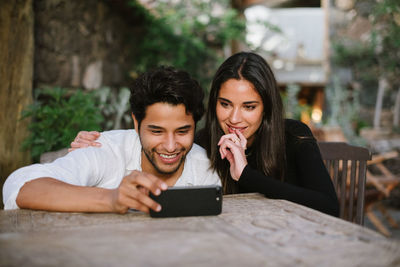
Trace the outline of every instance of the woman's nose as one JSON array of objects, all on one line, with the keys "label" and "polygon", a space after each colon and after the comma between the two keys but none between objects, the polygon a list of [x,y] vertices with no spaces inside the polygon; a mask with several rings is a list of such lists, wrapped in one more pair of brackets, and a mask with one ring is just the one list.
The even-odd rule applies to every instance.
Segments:
[{"label": "woman's nose", "polygon": [[241,121],[241,114],[239,109],[238,108],[234,108],[234,110],[233,108],[230,114],[229,119],[231,123],[237,123]]}]

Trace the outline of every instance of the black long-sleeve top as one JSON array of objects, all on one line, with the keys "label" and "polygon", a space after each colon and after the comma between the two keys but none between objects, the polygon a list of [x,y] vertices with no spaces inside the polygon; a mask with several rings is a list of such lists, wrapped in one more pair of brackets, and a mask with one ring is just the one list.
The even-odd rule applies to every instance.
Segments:
[{"label": "black long-sleeve top", "polygon": [[[330,177],[323,162],[317,143],[312,134],[310,129],[302,122],[294,120],[286,119],[285,124],[286,152],[286,167],[284,173],[284,181],[263,174],[257,167],[256,159],[253,152],[247,158],[248,164],[244,169],[238,183],[239,189],[239,193],[245,193],[256,192],[264,194],[267,198],[282,199],[291,201],[334,216],[338,216],[339,212],[339,206],[337,196]],[[254,149],[250,146],[248,150]]]}]

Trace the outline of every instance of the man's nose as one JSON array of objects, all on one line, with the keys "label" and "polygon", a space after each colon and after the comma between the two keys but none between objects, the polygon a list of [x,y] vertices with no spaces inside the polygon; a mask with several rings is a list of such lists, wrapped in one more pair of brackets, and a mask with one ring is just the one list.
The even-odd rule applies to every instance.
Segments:
[{"label": "man's nose", "polygon": [[174,152],[176,150],[177,144],[176,139],[174,134],[167,134],[167,135],[163,143],[163,145],[167,152]]},{"label": "man's nose", "polygon": [[231,123],[237,123],[241,121],[241,113],[239,108],[236,108],[232,109],[232,110],[230,114],[229,119]]}]

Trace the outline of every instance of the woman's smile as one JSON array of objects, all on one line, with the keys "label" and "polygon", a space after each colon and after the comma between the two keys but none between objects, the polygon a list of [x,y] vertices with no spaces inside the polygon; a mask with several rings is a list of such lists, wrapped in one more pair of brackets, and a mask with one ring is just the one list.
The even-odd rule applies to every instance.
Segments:
[{"label": "woman's smile", "polygon": [[236,127],[229,125],[227,125],[229,133],[236,133],[234,132],[239,131],[243,133],[247,127]]}]

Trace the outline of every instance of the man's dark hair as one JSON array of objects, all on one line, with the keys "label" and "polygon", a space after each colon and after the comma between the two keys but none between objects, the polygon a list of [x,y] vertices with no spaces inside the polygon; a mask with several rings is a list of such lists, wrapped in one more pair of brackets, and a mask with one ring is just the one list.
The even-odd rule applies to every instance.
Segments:
[{"label": "man's dark hair", "polygon": [[204,112],[204,105],[203,103],[204,93],[199,83],[190,76],[187,72],[178,70],[172,67],[166,67],[162,66],[144,73],[137,78],[131,87],[130,103],[132,112],[138,122],[139,126],[146,115],[145,113],[148,106],[160,102],[175,105],[184,104],[187,113],[192,115],[195,123],[200,120]]}]

